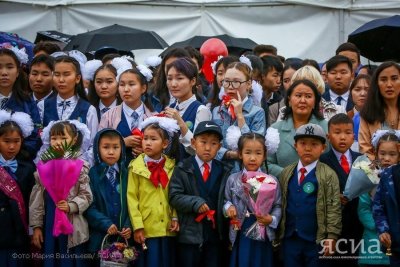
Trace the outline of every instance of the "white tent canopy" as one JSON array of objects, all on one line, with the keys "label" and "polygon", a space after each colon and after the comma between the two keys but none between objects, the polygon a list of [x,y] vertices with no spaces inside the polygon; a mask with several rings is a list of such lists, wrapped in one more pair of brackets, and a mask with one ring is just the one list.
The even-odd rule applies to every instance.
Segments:
[{"label": "white tent canopy", "polygon": [[76,34],[117,23],[123,25],[141,29],[155,31],[170,44],[187,39],[195,35],[216,35],[225,33],[233,36],[250,38],[258,43],[271,44],[278,48],[278,53],[286,57],[311,58],[321,62],[331,57],[339,44],[346,41],[348,34],[363,24],[373,19],[391,16],[400,13],[400,1],[350,0],[290,0],[272,1],[236,0],[222,1],[211,0],[207,1],[189,0],[183,1],[99,0],[8,0],[0,2],[0,31],[14,32],[27,39],[33,41],[37,31],[56,30],[69,34]]}]

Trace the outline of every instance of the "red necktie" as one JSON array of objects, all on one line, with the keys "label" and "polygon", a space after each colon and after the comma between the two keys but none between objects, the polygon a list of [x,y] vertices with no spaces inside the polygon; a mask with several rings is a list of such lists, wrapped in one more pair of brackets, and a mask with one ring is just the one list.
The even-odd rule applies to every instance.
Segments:
[{"label": "red necktie", "polygon": [[203,166],[204,170],[203,171],[202,177],[203,175],[203,181],[206,182],[207,182],[207,181],[209,177],[210,172],[210,168],[208,164],[206,163],[204,163]]},{"label": "red necktie", "polygon": [[147,166],[150,172],[151,172],[150,179],[151,181],[154,185],[157,188],[160,183],[164,189],[165,189],[169,181],[168,176],[164,169],[165,161],[166,161],[164,157],[159,163],[155,162],[147,162]]},{"label": "red necktie", "polygon": [[343,153],[340,158],[340,162],[341,166],[346,173],[347,175],[350,171],[350,167],[348,161],[347,162],[347,158]]},{"label": "red necktie", "polygon": [[306,167],[305,169],[304,167],[300,169],[301,175],[300,177],[299,184],[302,184],[303,180],[304,182],[305,176],[306,171],[307,173]]}]

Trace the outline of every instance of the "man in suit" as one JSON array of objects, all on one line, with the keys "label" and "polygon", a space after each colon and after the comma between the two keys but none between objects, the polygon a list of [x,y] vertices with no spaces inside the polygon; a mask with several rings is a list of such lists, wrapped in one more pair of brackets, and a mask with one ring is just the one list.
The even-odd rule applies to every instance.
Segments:
[{"label": "man in suit", "polygon": [[[354,199],[350,201],[342,194],[344,190],[352,164],[360,154],[351,150],[350,148],[354,141],[353,122],[346,114],[341,113],[335,115],[329,120],[328,127],[328,138],[331,144],[331,149],[320,157],[321,162],[325,163],[335,171],[339,179],[340,193],[340,199],[342,206],[342,232],[340,237],[338,246],[340,251],[338,256],[357,256],[358,252],[352,251],[351,246],[351,241],[357,246],[362,236],[363,228],[358,219],[358,215],[357,211],[358,205],[358,198]],[[334,266],[338,265],[343,266],[358,266],[356,258],[350,259],[352,258],[345,259],[343,258],[335,260]]]},{"label": "man in suit", "polygon": [[354,106],[349,90],[351,83],[354,78],[354,74],[352,66],[352,63],[349,58],[341,55],[337,55],[328,60],[326,64],[327,74],[327,84],[330,89],[325,91],[325,93],[321,96],[327,101],[332,101],[336,104],[344,107],[347,111],[351,110]]}]

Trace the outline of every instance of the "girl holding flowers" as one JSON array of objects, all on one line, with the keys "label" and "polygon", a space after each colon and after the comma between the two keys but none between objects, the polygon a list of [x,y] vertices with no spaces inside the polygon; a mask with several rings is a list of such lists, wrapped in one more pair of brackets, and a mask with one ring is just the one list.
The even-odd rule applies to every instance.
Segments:
[{"label": "girl holding flowers", "polygon": [[[34,231],[32,241],[37,248],[44,247],[44,266],[86,266],[85,259],[85,244],[89,237],[88,224],[83,214],[92,202],[92,194],[89,184],[89,166],[87,162],[79,158],[87,150],[91,142],[89,129],[83,124],[77,121],[58,121],[50,123],[43,131],[42,140],[44,145],[38,153],[37,166],[38,170],[35,174],[36,183],[31,193],[29,209],[29,222]],[[54,255],[62,255],[57,257]]]},{"label": "girl holding flowers", "polygon": [[[229,176],[225,189],[225,199],[224,212],[231,220],[231,224],[229,234],[230,241],[233,248],[231,258],[230,266],[246,267],[257,266],[273,266],[273,259],[271,242],[275,239],[275,232],[281,217],[281,195],[279,187],[279,183],[275,177],[260,172],[261,167],[266,158],[267,151],[265,144],[265,138],[257,133],[245,133],[240,138],[238,144],[238,149],[239,157],[242,162],[243,170]],[[259,206],[260,201],[264,203],[263,207]],[[253,226],[256,226],[256,230],[251,230]]]}]

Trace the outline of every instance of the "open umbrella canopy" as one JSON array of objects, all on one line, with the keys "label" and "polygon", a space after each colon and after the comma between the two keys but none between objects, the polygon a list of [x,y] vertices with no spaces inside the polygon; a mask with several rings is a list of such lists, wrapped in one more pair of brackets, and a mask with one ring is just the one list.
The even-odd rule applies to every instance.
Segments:
[{"label": "open umbrella canopy", "polygon": [[70,35],[56,31],[38,31],[34,42],[35,44],[41,41],[48,41],[61,42],[67,44],[72,36],[73,35]]},{"label": "open umbrella canopy", "polygon": [[348,42],[354,43],[360,50],[362,56],[376,62],[381,62],[387,60],[393,60],[400,61],[400,15],[396,15],[391,17],[373,20],[363,25],[353,32],[348,37]]},{"label": "open umbrella canopy", "polygon": [[33,57],[33,52],[34,44],[26,39],[22,38],[18,35],[13,33],[4,32],[0,32],[0,44],[7,43],[11,45],[20,49],[24,47],[25,48],[29,58],[29,62]]},{"label": "open umbrella canopy", "polygon": [[246,51],[251,51],[257,44],[257,43],[248,38],[238,38],[225,34],[221,35],[213,36],[195,36],[186,40],[172,44],[170,47],[183,47],[190,46],[194,48],[199,49],[205,41],[211,38],[217,38],[224,42],[227,47],[230,54],[236,55],[240,55]]},{"label": "open umbrella canopy", "polygon": [[110,46],[122,51],[128,51],[138,49],[163,49],[169,45],[156,33],[152,31],[147,31],[114,24],[106,27],[73,36],[68,44],[63,50],[78,50],[85,53],[86,52],[94,51],[105,46]]}]

